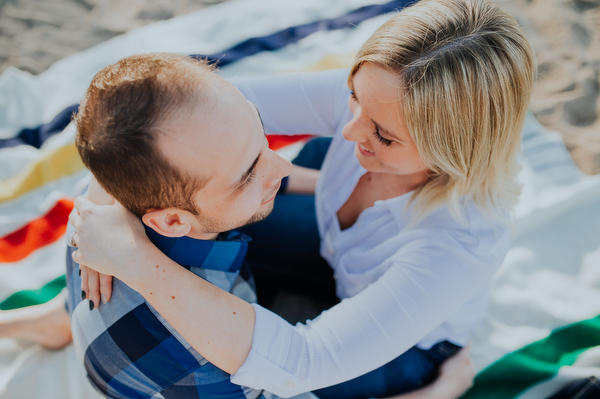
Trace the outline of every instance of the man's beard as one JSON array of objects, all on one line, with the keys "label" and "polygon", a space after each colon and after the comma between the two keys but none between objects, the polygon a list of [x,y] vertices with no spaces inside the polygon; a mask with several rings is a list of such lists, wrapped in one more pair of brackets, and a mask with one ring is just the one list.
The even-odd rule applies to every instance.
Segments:
[{"label": "man's beard", "polygon": [[274,201],[271,201],[267,207],[257,212],[244,222],[234,223],[222,223],[204,215],[200,215],[199,218],[203,226],[205,231],[209,233],[220,233],[232,230],[251,224],[256,223],[265,219],[272,211],[274,207]]}]

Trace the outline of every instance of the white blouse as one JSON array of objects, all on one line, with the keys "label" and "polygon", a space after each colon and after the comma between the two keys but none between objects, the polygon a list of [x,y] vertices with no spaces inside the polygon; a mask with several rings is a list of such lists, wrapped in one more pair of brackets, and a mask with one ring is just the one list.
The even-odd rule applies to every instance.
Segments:
[{"label": "white blouse", "polygon": [[343,127],[352,117],[348,107],[349,90],[346,84],[347,70],[334,70],[319,73],[247,78],[232,81],[260,111],[267,133],[333,135],[333,140],[322,167],[316,191],[316,207],[322,255],[334,270],[340,303],[311,321],[293,326],[268,310],[255,304],[256,323],[251,351],[245,363],[231,379],[234,383],[268,391],[285,397],[331,385],[359,376],[389,362],[413,346],[426,349],[441,341],[447,340],[458,345],[465,345],[472,329],[484,317],[492,277],[505,257],[510,245],[510,226],[485,219],[471,201],[464,201],[468,222],[464,226],[453,219],[445,206],[439,207],[418,223],[408,226],[411,210],[407,205],[411,193],[383,201],[376,201],[373,207],[364,210],[350,228],[341,231],[336,213],[349,197],[365,170],[354,155],[355,143],[346,141],[341,134]]}]

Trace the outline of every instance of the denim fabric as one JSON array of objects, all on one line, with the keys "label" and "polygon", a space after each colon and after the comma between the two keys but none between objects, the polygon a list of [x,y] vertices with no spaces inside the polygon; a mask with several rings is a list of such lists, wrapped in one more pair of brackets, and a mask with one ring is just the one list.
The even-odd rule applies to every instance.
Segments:
[{"label": "denim fabric", "polygon": [[597,377],[591,376],[590,377],[577,380],[568,384],[555,394],[548,399],[591,399],[600,398],[600,382]]},{"label": "denim fabric", "polygon": [[[314,297],[320,300],[324,300],[332,305],[338,302],[335,292],[335,283],[332,270],[327,263],[319,254],[320,241],[316,219],[314,196],[309,195],[279,194],[276,198],[273,212],[264,220],[258,223],[240,228],[239,231],[254,238],[246,256],[256,283],[259,304],[268,308],[272,298],[279,289],[283,289]],[[308,142],[292,162],[296,165],[314,169],[320,168],[332,138],[319,137]]]},{"label": "denim fabric", "polygon": [[357,399],[375,397],[383,397],[412,391],[419,388],[433,380],[441,363],[462,348],[449,342],[445,341],[437,344],[428,350],[424,350],[414,347],[385,365],[373,371],[349,381],[312,392],[321,399],[334,399],[338,398],[351,399]]}]

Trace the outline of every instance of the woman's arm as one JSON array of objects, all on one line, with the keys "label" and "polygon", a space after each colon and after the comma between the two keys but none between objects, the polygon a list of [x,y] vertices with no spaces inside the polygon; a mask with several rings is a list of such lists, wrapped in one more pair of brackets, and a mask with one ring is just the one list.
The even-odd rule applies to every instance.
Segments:
[{"label": "woman's arm", "polygon": [[[95,307],[99,306],[101,302],[107,302],[110,298],[112,294],[112,277],[101,274],[84,266],[80,266],[80,272],[82,282],[81,287],[82,292],[85,292],[86,297],[93,303]],[[91,177],[86,196],[92,202],[98,205],[111,205],[115,203],[115,199],[102,188],[93,175]]]},{"label": "woman's arm", "polygon": [[[316,389],[350,379],[383,365],[413,346],[433,329],[457,311],[474,293],[484,289],[494,268],[483,265],[462,249],[461,244],[433,231],[425,231],[414,244],[406,246],[399,258],[407,260],[393,265],[375,282],[354,297],[347,299],[308,323],[292,326],[276,315],[257,305],[251,305],[194,276],[167,258],[147,240],[141,222],[119,205],[100,207],[78,197],[71,221],[77,230],[76,242],[80,248],[73,255],[75,261],[85,264],[105,274],[114,275],[142,294],[189,343],[208,360],[232,375],[232,381],[241,385],[266,389],[283,397]],[[103,230],[106,225],[111,225],[110,231]]]},{"label": "woman's arm", "polygon": [[[232,374],[244,363],[251,346],[255,318],[253,306],[193,274],[168,258],[149,241],[139,220],[119,204],[108,206],[96,206],[83,196],[75,199],[75,207],[70,216],[70,221],[76,228],[75,242],[78,248],[72,255],[75,262],[87,266],[102,274],[116,277],[138,292],[181,333],[184,338],[207,359],[221,369]],[[111,226],[110,232],[105,228]]]},{"label": "woman's arm", "polygon": [[313,73],[296,73],[238,78],[234,78],[229,81],[239,89],[248,100],[255,104],[260,113],[267,134],[310,134],[322,136],[331,136],[335,133],[339,126],[344,114],[348,112],[348,98],[350,92],[346,82],[348,70],[337,69]]}]

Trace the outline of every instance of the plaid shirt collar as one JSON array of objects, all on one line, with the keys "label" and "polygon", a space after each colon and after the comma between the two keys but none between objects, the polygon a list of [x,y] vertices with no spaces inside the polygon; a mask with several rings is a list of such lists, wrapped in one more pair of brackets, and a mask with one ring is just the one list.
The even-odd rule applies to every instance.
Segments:
[{"label": "plaid shirt collar", "polygon": [[172,260],[188,269],[195,267],[232,273],[237,272],[243,264],[248,248],[248,244],[251,239],[247,236],[234,230],[219,234],[216,240],[203,240],[186,237],[166,237],[145,226],[146,233],[153,244]]}]

